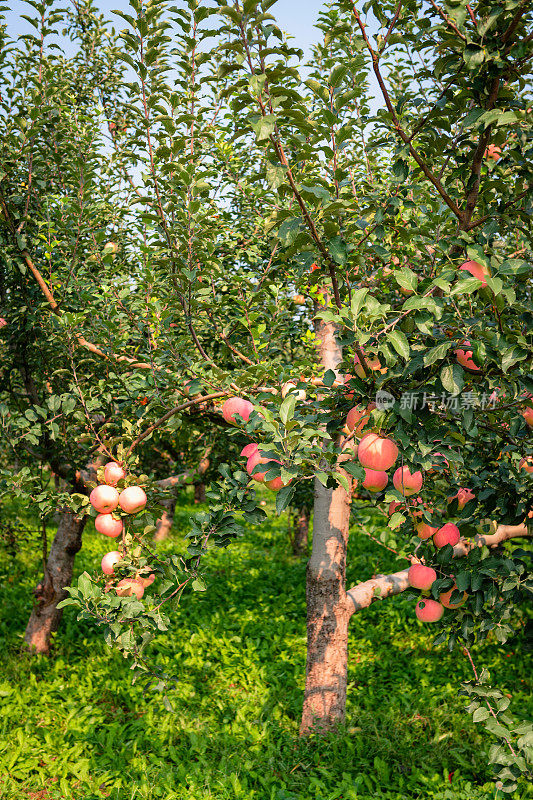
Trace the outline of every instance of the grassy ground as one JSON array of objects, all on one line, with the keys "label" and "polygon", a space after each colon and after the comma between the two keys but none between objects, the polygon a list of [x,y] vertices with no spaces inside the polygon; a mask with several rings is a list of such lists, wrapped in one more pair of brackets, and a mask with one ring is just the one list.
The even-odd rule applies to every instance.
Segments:
[{"label": "grassy ground", "polygon": [[[50,800],[54,798],[131,800],[354,800],[417,798],[440,800],[486,800],[494,796],[485,757],[486,739],[463,710],[464,701],[456,696],[458,683],[468,675],[467,663],[456,654],[430,649],[432,634],[413,619],[413,602],[401,597],[374,606],[352,618],[350,638],[349,702],[346,728],[335,736],[301,742],[297,737],[305,664],[305,563],[290,556],[284,521],[272,517],[269,526],[250,531],[242,542],[209,557],[209,590],[204,594],[187,595],[173,617],[173,628],[153,646],[153,660],[179,678],[171,697],[176,713],[165,712],[158,695],[146,698],[131,681],[127,662],[104,646],[100,631],[76,623],[70,608],[56,638],[53,658],[30,659],[19,655],[20,641],[30,608],[38,561],[27,543],[12,563],[2,556],[0,592],[0,633],[4,642],[0,667],[0,800]],[[510,658],[494,643],[479,652],[478,659],[491,667],[494,682],[513,695],[512,709],[524,715],[527,696],[525,655],[517,650]],[[384,550],[367,538],[353,536],[350,555],[351,580],[366,579],[376,572],[398,567]],[[90,527],[77,563],[77,571],[96,569],[106,543]],[[163,547],[174,550],[192,509],[184,504],[177,513],[175,539]],[[515,798],[533,797],[524,787]]]}]

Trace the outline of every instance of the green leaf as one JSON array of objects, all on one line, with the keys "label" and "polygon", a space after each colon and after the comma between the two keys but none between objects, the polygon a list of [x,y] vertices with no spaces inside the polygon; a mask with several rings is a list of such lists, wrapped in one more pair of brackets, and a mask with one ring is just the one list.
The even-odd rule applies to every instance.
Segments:
[{"label": "green leaf", "polygon": [[405,334],[398,330],[393,330],[387,334],[387,341],[391,343],[394,348],[399,355],[406,360],[408,360],[410,355],[410,347]]},{"label": "green leaf", "polygon": [[295,218],[289,219],[284,221],[279,228],[277,236],[281,243],[286,247],[291,246],[297,238],[302,220],[300,216]]},{"label": "green leaf", "polygon": [[295,488],[292,484],[291,486],[286,486],[279,490],[276,495],[276,511],[278,515],[288,506],[294,494]]},{"label": "green leaf", "polygon": [[451,342],[446,341],[430,349],[424,356],[424,365],[429,366],[438,361],[443,359],[446,355],[451,346]]},{"label": "green leaf", "polygon": [[440,374],[440,378],[444,389],[452,395],[458,395],[462,390],[464,383],[464,370],[457,364],[449,365],[443,367]]},{"label": "green leaf", "polygon": [[201,577],[197,577],[192,583],[192,587],[193,591],[198,591],[202,592],[206,591],[207,587],[204,581]]},{"label": "green leaf", "polygon": [[280,408],[280,418],[284,425],[286,425],[288,421],[293,419],[296,403],[296,397],[293,393],[289,393],[284,400]]},{"label": "green leaf", "polygon": [[270,114],[260,118],[257,122],[252,124],[252,127],[256,134],[257,141],[262,141],[268,139],[274,131],[277,119],[276,115]]},{"label": "green leaf", "polygon": [[474,712],[473,717],[473,722],[480,722],[486,720],[490,715],[488,709],[484,707],[480,707]]}]

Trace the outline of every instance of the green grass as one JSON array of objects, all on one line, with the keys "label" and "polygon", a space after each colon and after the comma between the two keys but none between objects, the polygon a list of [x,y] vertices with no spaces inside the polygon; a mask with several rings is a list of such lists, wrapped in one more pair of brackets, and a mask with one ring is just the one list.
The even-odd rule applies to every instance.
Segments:
[{"label": "green grass", "polygon": [[[272,517],[268,525],[251,531],[230,549],[209,555],[207,593],[186,595],[173,616],[173,628],[152,645],[153,661],[179,679],[170,696],[176,713],[165,712],[158,693],[144,698],[139,687],[132,686],[128,663],[103,644],[100,630],[77,623],[70,608],[56,637],[53,658],[31,658],[19,655],[20,641],[31,606],[31,591],[40,563],[27,542],[12,564],[2,557],[0,629],[4,641],[0,671],[0,800],[96,799],[127,800],[355,800],[417,798],[440,800],[487,800],[494,795],[486,762],[487,737],[463,710],[464,700],[456,696],[459,682],[469,676],[466,662],[456,653],[431,649],[432,633],[414,620],[412,600],[401,597],[377,604],[352,618],[350,637],[349,701],[346,728],[334,736],[299,741],[297,735],[305,667],[305,563],[290,556],[284,521]],[[523,715],[527,699],[525,655],[518,650],[509,658],[497,644],[487,644],[476,657],[491,668],[494,683],[513,695],[512,709]],[[399,568],[390,555],[366,537],[353,536],[350,548],[350,581],[363,580],[375,572]],[[90,528],[76,565],[78,572],[96,569],[106,542]],[[184,505],[177,513],[175,538],[163,548],[175,550],[192,508]],[[515,796],[522,799],[533,795],[524,787]]]}]

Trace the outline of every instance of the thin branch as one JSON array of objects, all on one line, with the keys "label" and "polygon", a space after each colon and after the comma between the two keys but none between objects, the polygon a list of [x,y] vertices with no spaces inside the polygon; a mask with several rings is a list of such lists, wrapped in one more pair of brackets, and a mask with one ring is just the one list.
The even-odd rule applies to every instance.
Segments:
[{"label": "thin branch", "polygon": [[395,129],[404,143],[408,145],[410,153],[424,174],[436,189],[443,200],[450,209],[459,220],[463,222],[463,213],[457,205],[448,194],[440,181],[434,174],[413,146],[408,135],[401,126],[389,95],[379,68],[379,54],[374,51],[366,33],[364,25],[354,3],[353,5],[353,12],[361,31],[362,36],[372,60],[373,70],[379,85],[388,110],[391,115]]}]

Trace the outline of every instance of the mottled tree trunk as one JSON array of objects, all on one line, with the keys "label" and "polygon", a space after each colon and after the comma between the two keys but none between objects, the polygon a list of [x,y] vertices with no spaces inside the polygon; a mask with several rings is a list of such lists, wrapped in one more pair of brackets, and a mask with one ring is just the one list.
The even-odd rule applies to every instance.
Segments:
[{"label": "mottled tree trunk", "polygon": [[67,596],[64,589],[70,585],[72,579],[75,556],[81,548],[82,534],[85,525],[86,517],[78,517],[68,510],[64,510],[47,559],[43,579],[34,590],[35,602],[24,636],[24,649],[34,653],[48,654],[50,649],[51,634],[57,630],[63,611],[57,609],[57,604]]},{"label": "mottled tree trunk", "polygon": [[308,546],[309,523],[310,519],[309,508],[304,506],[297,510],[293,520],[292,543],[292,553],[296,556],[301,556],[307,552]]},{"label": "mottled tree trunk", "polygon": [[159,542],[168,538],[173,524],[176,504],[177,500],[176,494],[174,494],[161,501],[161,505],[165,508],[161,516],[156,523],[156,530],[154,534],[154,541]]},{"label": "mottled tree trunk", "polygon": [[[316,478],[314,498],[312,552],[307,568],[306,587],[307,615],[307,650],[306,681],[300,733],[305,734],[313,730],[328,731],[344,720],[346,706],[349,614],[345,588],[346,558],[349,530],[351,486],[351,477],[344,473],[348,481],[349,491],[340,486],[334,489],[326,489]],[[337,374],[342,355],[333,323],[321,321],[316,324],[320,361],[325,371],[331,369]]]},{"label": "mottled tree trunk", "polygon": [[201,482],[194,485],[194,503],[206,503],[206,488],[205,483]]},{"label": "mottled tree trunk", "polygon": [[307,612],[307,656],[305,692],[300,733],[305,734],[312,729],[329,730],[344,719],[346,700],[348,652],[348,626],[350,615],[347,607],[345,587],[345,577],[350,508],[349,498],[344,488],[326,489],[317,479],[315,487],[312,552],[307,569],[306,590]]}]

